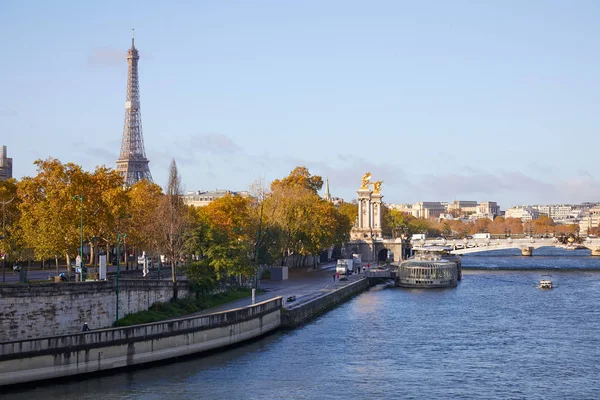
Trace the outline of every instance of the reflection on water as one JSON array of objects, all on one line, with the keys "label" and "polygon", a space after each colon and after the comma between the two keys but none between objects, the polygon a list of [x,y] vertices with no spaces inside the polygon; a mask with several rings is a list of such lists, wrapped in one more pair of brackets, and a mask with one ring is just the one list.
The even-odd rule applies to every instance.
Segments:
[{"label": "reflection on water", "polygon": [[[468,267],[458,288],[439,290],[411,290],[381,286],[364,293],[296,330],[276,333],[251,343],[224,352],[136,371],[36,388],[25,392],[7,394],[2,398],[11,399],[287,399],[407,398],[412,399],[487,398],[557,399],[571,398],[584,399],[600,398],[600,389],[596,382],[600,372],[600,347],[597,343],[600,324],[600,258],[576,255],[563,257],[553,255],[526,257],[482,255],[464,257],[463,262]],[[540,269],[551,270],[557,289],[543,290],[535,288],[540,278]],[[556,265],[568,265],[570,269],[562,270]]]}]

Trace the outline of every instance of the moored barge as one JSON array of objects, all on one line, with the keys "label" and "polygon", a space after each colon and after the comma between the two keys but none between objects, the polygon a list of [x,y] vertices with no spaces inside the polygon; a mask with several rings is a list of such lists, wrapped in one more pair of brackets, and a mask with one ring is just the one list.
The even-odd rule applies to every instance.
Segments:
[{"label": "moored barge", "polygon": [[457,262],[445,258],[439,253],[425,251],[414,256],[400,263],[397,269],[396,276],[396,286],[410,288],[443,288],[456,287],[459,279],[459,268]]}]

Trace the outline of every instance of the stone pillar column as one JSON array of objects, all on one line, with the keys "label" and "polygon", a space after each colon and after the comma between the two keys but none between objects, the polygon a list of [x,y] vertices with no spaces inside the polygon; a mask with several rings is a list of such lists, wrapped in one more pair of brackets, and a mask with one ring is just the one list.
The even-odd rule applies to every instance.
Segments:
[{"label": "stone pillar column", "polygon": [[364,238],[364,233],[368,233],[370,239],[370,232],[372,223],[371,220],[371,191],[367,188],[362,188],[357,191],[358,197],[358,210],[357,231],[361,237],[359,238]]},{"label": "stone pillar column", "polygon": [[533,247],[523,247],[525,248],[521,248],[522,256],[532,256],[533,251]]},{"label": "stone pillar column", "polygon": [[382,225],[381,223],[382,219],[381,210],[382,202],[381,200],[383,196],[378,193],[373,193],[371,196],[371,217],[372,223],[371,228],[373,232],[373,236],[378,238],[382,238]]}]

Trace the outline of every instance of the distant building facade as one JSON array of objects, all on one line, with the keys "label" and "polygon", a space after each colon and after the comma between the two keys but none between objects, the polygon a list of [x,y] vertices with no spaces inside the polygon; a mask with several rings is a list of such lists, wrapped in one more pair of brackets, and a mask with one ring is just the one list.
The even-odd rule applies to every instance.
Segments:
[{"label": "distant building facade", "polygon": [[500,208],[496,202],[490,201],[485,201],[480,203],[479,203],[477,207],[477,214],[481,214],[486,216],[490,216],[494,217],[499,215],[500,213]]},{"label": "distant building facade", "polygon": [[388,208],[402,212],[406,214],[412,215],[412,205],[410,204],[385,204]]},{"label": "distant building facade", "polygon": [[530,206],[518,206],[507,209],[505,215],[506,218],[517,218],[523,221],[529,221],[534,220],[538,218],[540,214],[538,210]]},{"label": "distant building facade", "polygon": [[205,206],[209,204],[216,199],[224,197],[229,194],[234,195],[249,196],[249,192],[245,191],[236,192],[228,190],[216,190],[214,191],[194,191],[186,193],[182,197],[184,204],[193,206],[197,207],[201,207]]},{"label": "distant building facade", "polygon": [[579,233],[582,235],[587,235],[592,228],[596,228],[600,226],[600,206],[596,206],[588,209],[585,213],[585,215],[580,218],[579,223]]},{"label": "distant building facade", "polygon": [[[462,201],[456,200],[450,203],[444,202],[419,202],[412,204],[387,204],[389,208],[411,215],[417,218],[430,218],[452,219],[462,217],[468,215],[470,219],[488,218],[492,220],[501,213],[500,207],[496,202],[488,201],[479,203],[476,201]],[[454,217],[450,218],[450,214]]]},{"label": "distant building facade", "polygon": [[2,152],[0,156],[0,180],[5,180],[9,179],[13,177],[13,173],[12,169],[13,165],[13,159],[7,157],[7,147],[2,145]]},{"label": "distant building facade", "polygon": [[419,202],[412,205],[412,215],[417,218],[421,218],[425,219],[432,218],[439,218],[440,215],[446,212],[446,206],[440,202]]},{"label": "distant building facade", "polygon": [[448,204],[447,211],[450,213],[471,214],[477,213],[478,205],[478,201],[465,201],[455,200]]}]

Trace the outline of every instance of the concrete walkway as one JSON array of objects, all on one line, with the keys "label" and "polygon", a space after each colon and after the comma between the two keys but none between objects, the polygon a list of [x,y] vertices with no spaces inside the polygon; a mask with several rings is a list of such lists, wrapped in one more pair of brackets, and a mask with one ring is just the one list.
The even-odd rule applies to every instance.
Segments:
[{"label": "concrete walkway", "polygon": [[[256,296],[256,303],[280,296],[283,297],[283,305],[287,308],[292,308],[295,304],[300,304],[314,298],[337,289],[364,277],[364,273],[351,275],[348,280],[337,280],[334,282],[333,276],[335,272],[335,263],[328,263],[320,265],[317,269],[311,267],[289,268],[288,280],[280,281],[261,280],[258,287],[266,292]],[[204,310],[193,315],[202,315],[214,313],[247,306],[251,304],[251,298],[245,298],[229,303],[223,304],[219,306]],[[296,296],[295,302],[287,302],[288,296]]]}]

